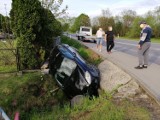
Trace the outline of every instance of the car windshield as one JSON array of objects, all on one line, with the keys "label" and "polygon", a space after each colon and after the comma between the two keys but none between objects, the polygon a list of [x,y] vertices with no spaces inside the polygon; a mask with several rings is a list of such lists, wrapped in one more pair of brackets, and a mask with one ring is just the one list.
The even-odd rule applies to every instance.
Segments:
[{"label": "car windshield", "polygon": [[91,30],[88,28],[82,28],[82,32],[83,31],[89,32]]},{"label": "car windshield", "polygon": [[77,64],[73,61],[67,58],[64,58],[60,67],[57,71],[61,73],[63,72],[64,73],[69,77],[72,73],[75,68],[76,68]]}]

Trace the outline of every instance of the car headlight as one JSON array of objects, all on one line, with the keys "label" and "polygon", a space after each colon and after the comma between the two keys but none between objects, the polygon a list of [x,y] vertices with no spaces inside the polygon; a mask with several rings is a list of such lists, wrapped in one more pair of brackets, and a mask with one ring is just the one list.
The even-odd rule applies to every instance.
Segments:
[{"label": "car headlight", "polygon": [[89,72],[87,70],[85,73],[85,78],[89,85],[91,84],[91,76]]}]

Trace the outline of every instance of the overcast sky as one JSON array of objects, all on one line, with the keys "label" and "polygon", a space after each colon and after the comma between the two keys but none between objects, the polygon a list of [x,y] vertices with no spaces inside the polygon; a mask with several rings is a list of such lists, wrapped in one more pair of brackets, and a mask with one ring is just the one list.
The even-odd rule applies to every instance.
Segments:
[{"label": "overcast sky", "polygon": [[[64,0],[63,5],[68,5],[68,12],[70,16],[74,16],[76,17],[80,15],[82,13],[84,13],[90,16],[91,17],[93,17],[101,14],[102,9],[104,10],[108,9],[111,11],[112,15],[117,15],[122,12],[121,11],[129,9],[132,10],[136,11],[138,15],[140,15],[144,14],[150,10],[154,10],[156,8],[154,7],[160,6],[160,0]],[[9,14],[11,8],[11,4],[12,0],[0,0],[0,13],[4,15]]]}]

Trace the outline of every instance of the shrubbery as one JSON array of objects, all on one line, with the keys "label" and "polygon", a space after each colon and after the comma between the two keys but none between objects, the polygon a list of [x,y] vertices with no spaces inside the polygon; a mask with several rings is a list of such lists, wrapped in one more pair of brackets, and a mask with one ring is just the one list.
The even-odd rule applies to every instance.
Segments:
[{"label": "shrubbery", "polygon": [[[12,8],[10,13],[13,32],[17,39],[17,45],[20,49],[22,67],[31,69],[38,68],[39,68],[42,62],[48,57],[48,53],[51,49],[54,38],[55,37],[61,34],[61,30],[62,31],[60,22],[57,21],[51,11],[42,7],[40,1],[36,0],[30,0],[24,1],[20,0],[16,0],[12,2]],[[43,53],[45,54],[40,54]]]}]

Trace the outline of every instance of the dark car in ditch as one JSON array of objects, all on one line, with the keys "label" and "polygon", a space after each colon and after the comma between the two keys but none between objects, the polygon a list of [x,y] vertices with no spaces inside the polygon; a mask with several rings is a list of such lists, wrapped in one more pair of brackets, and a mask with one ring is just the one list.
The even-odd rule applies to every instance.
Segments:
[{"label": "dark car in ditch", "polygon": [[99,69],[95,66],[87,63],[79,54],[76,49],[66,44],[61,44],[56,46],[55,46],[53,50],[51,52],[49,60],[49,73],[55,78],[56,82],[58,85],[64,92],[67,96],[68,98],[72,98],[78,95],[89,95],[90,97],[97,96],[95,97],[99,96],[98,91],[98,90],[100,86],[100,74]]}]

